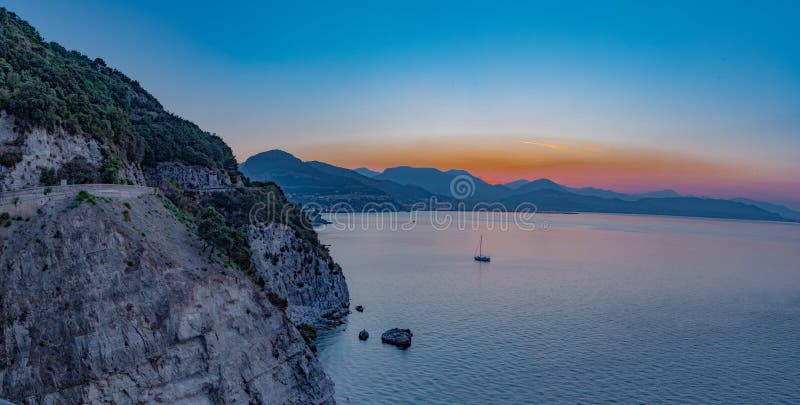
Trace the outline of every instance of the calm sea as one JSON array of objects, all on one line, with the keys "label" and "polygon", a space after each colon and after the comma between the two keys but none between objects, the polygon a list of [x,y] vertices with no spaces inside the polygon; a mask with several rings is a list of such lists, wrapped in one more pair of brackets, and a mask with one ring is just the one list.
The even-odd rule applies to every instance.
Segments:
[{"label": "calm sea", "polygon": [[[344,326],[322,334],[318,342],[320,358],[336,384],[337,400],[342,403],[431,403],[454,404],[494,403],[800,403],[800,225],[791,224],[619,215],[538,215],[536,230],[522,230],[511,224],[504,230],[497,221],[456,221],[447,230],[434,223],[422,212],[410,230],[390,230],[388,214],[355,217],[353,230],[329,225],[319,233],[345,271],[353,304],[365,306],[364,313],[353,312]],[[381,343],[380,334],[391,327],[410,328],[414,334],[412,347],[404,351]],[[484,239],[484,251],[493,257],[488,265],[472,261],[480,234]],[[363,328],[372,336],[364,343],[356,337]],[[399,222],[409,223],[408,214],[400,214]]]}]

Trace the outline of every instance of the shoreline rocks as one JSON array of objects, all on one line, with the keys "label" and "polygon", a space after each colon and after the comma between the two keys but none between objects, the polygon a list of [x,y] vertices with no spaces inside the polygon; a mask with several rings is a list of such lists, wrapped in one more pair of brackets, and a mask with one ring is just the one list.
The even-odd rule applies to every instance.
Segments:
[{"label": "shoreline rocks", "polygon": [[381,339],[382,343],[389,344],[399,347],[403,349],[407,348],[411,345],[411,341],[413,334],[409,329],[404,329],[394,328],[386,331],[382,334]]},{"label": "shoreline rocks", "polygon": [[365,330],[361,330],[358,335],[359,340],[365,341],[366,340],[369,338],[369,333]]},{"label": "shoreline rocks", "polygon": [[361,305],[359,305],[355,307],[355,310],[358,312],[363,312],[364,310],[363,306]]}]

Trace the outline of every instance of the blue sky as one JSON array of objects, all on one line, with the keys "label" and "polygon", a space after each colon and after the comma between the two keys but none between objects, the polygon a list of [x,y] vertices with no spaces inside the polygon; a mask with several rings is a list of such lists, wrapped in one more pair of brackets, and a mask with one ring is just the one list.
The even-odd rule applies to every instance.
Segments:
[{"label": "blue sky", "polygon": [[[57,1],[17,0],[1,2],[37,27],[44,37],[94,57],[98,56],[140,82],[170,110],[224,137],[241,160],[264,149],[283,148],[306,158],[358,166],[358,158],[328,155],[324,152],[362,146],[364,156],[384,153],[367,145],[407,147],[423,140],[449,145],[467,140],[478,149],[489,143],[517,144],[520,139],[566,145],[590,144],[618,152],[615,156],[629,156],[635,151],[659,151],[678,160],[720,162],[758,176],[748,180],[754,194],[765,193],[775,200],[796,201],[800,196],[779,190],[799,185],[791,179],[800,173],[800,29],[796,21],[800,7],[790,2],[703,2],[522,2],[426,1],[422,2],[338,1],[303,2],[109,1]],[[520,177],[538,177],[535,166],[520,169]],[[439,166],[458,165],[469,169],[470,162],[451,159]],[[504,179],[517,173],[488,171],[486,175]],[[363,164],[381,167],[381,159],[364,159]],[[609,181],[600,184],[622,187],[629,183]],[[716,182],[718,174],[705,176],[708,183]],[[404,163],[389,159],[384,165]]]}]

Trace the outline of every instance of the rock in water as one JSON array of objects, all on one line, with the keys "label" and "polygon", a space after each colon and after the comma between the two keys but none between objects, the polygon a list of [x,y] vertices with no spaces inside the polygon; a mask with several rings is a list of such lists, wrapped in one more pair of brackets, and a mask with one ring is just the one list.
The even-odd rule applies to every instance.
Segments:
[{"label": "rock in water", "polygon": [[388,330],[382,334],[381,339],[383,343],[391,344],[399,347],[404,349],[409,347],[411,345],[411,341],[413,334],[409,329],[404,329],[395,328]]},{"label": "rock in water", "polygon": [[365,311],[364,310],[363,306],[359,305],[355,307],[356,311],[361,312]]},{"label": "rock in water", "polygon": [[365,330],[363,330],[359,332],[358,338],[361,340],[367,340],[369,337],[369,333]]}]

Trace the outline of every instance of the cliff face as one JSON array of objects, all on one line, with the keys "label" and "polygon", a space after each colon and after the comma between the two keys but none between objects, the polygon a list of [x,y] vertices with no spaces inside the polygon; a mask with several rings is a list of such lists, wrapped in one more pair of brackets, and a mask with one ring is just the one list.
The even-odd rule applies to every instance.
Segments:
[{"label": "cliff face", "polygon": [[230,177],[225,171],[211,169],[201,166],[191,166],[162,162],[155,167],[147,171],[147,182],[149,186],[157,187],[164,181],[175,181],[180,188],[193,190],[214,189],[228,187],[232,185]]},{"label": "cliff face", "polygon": [[324,257],[317,251],[310,248],[288,225],[276,223],[258,225],[248,225],[247,232],[252,251],[252,261],[255,265],[256,273],[266,281],[265,289],[286,298],[288,302],[287,315],[295,324],[308,323],[324,327],[338,324],[340,318],[349,313],[349,291],[341,267],[328,257]]},{"label": "cliff face", "polygon": [[178,221],[157,196],[148,195],[124,200],[85,202],[72,209],[68,200],[55,200],[31,217],[12,221],[11,227],[0,227],[0,386],[0,397],[19,403],[128,403],[151,402],[178,403],[332,403],[333,384],[286,316],[270,304],[262,292],[245,274],[223,266],[186,225]]},{"label": "cliff face", "polygon": [[[0,164],[0,191],[7,191],[40,185],[42,172],[47,169],[57,170],[76,157],[82,157],[99,172],[103,162],[103,151],[108,149],[107,145],[100,144],[97,140],[78,135],[71,135],[62,129],[50,130],[35,128],[25,134],[15,130],[14,117],[0,111],[0,154],[6,157],[5,164]],[[118,182],[144,185],[144,176],[138,165],[123,160],[118,175]]]},{"label": "cliff face", "polygon": [[[98,58],[93,60],[41,38],[32,26],[0,6],[0,193],[0,339],[0,397],[19,403],[327,403],[333,402],[333,384],[291,321],[316,323],[322,317],[333,317],[346,306],[348,297],[341,271],[320,247],[315,232],[301,224],[302,213],[287,201],[277,187],[230,188],[238,178],[235,159],[222,139],[164,110],[160,103],[136,83]],[[272,267],[250,263],[251,252],[246,235],[250,208],[267,200],[269,209],[262,210],[270,224],[286,216],[294,232],[253,233],[258,248],[304,245],[315,255],[287,254]],[[269,303],[266,277],[289,298],[288,314]],[[166,187],[164,196],[154,196],[155,189],[136,187],[147,183]],[[84,202],[74,205],[75,194],[83,189],[103,196],[83,195]],[[324,255],[326,262],[311,271],[308,260],[319,263]],[[51,187],[63,181],[83,186]]]}]

